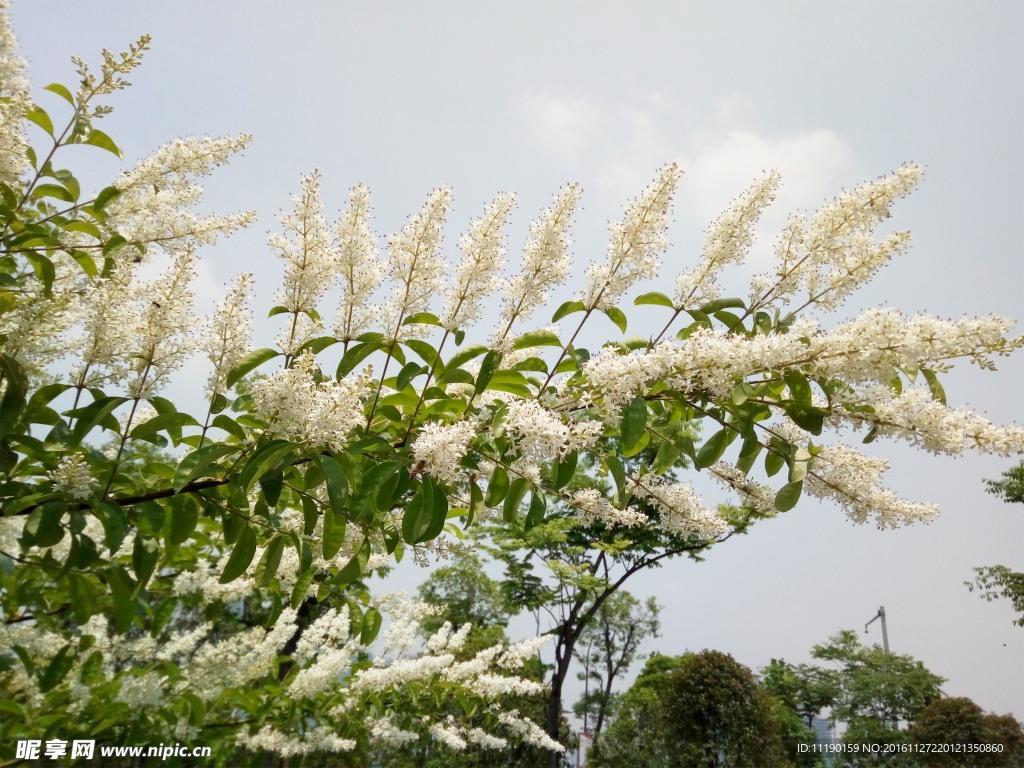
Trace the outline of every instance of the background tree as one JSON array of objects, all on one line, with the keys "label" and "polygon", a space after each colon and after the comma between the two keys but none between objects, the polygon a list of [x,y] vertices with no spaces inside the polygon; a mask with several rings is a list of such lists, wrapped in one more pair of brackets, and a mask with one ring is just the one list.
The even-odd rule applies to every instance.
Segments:
[{"label": "background tree", "polygon": [[[281,325],[277,339],[253,345],[249,304],[254,276],[238,275],[209,319],[195,317],[192,288],[202,249],[255,219],[255,213],[200,214],[201,180],[249,146],[251,136],[173,140],[94,191],[85,191],[70,168],[77,144],[122,157],[115,140],[99,127],[150,44],[146,36],[120,55],[104,51],[98,70],[74,58],[76,89],[53,83],[43,89],[48,109],[32,99],[5,13],[0,13],[0,677],[5,695],[5,755],[22,735],[99,736],[114,743],[181,740],[201,734],[224,765],[269,754],[283,762],[415,741],[500,749],[525,740],[558,758],[558,706],[548,708],[547,732],[502,703],[511,694],[537,694],[543,686],[514,673],[538,652],[534,640],[458,659],[465,636],[442,628],[409,657],[426,606],[368,591],[368,577],[404,554],[425,562],[484,517],[528,533],[552,519],[551,540],[582,540],[552,578],[573,588],[557,630],[554,681],[561,685],[582,627],[629,574],[681,553],[694,555],[809,495],[836,501],[853,520],[888,527],[929,519],[937,508],[898,499],[881,485],[887,464],[837,440],[854,429],[950,454],[1024,451],[1024,432],[948,406],[936,373],[961,358],[982,367],[1024,345],[1003,317],[940,319],[877,309],[833,327],[820,320],[908,245],[908,233],[875,234],[895,204],[917,185],[923,169],[911,164],[841,193],[815,213],[787,220],[770,275],[754,277],[745,299],[720,295],[721,270],[746,258],[756,222],[781,181],[774,171],[755,181],[708,230],[704,250],[668,293],[641,293],[632,303],[664,314],[651,338],[626,338],[628,293],[658,273],[682,169],[667,163],[611,225],[606,255],[589,266],[576,294],[543,322],[530,319],[571,273],[570,229],[582,190],[570,184],[532,221],[518,270],[504,271],[513,196],[499,193],[466,227],[449,271],[442,246],[452,191],[441,187],[383,244],[373,229],[369,189],[356,184],[336,221],[327,221],[318,172],[307,174],[268,241],[284,274],[267,316]],[[196,411],[168,397],[173,376],[194,355],[210,363],[204,404]],[[735,513],[707,506],[676,472],[683,460],[736,494]],[[591,353],[576,343],[602,314],[622,333]],[[487,295],[505,298],[494,329],[477,329]],[[137,442],[175,450],[138,464]],[[572,482],[583,477],[608,477],[607,486]]]},{"label": "background tree", "polygon": [[[812,657],[835,664],[837,690],[832,704],[831,719],[845,724],[843,743],[876,745],[905,743],[910,739],[905,729],[906,724],[914,721],[920,712],[941,696],[940,687],[944,679],[928,671],[923,664],[910,656],[888,653],[879,646],[864,647],[853,630],[845,630],[832,637],[828,642],[813,646]],[[872,752],[871,764],[892,764],[901,759],[899,753]],[[845,764],[856,765],[864,758],[844,755]]]},{"label": "background tree", "polygon": [[793,765],[784,743],[787,730],[786,718],[779,719],[778,702],[762,688],[751,671],[726,654],[708,650],[671,659],[653,656],[630,690],[623,695],[617,716],[591,751],[588,763],[598,768],[653,766],[660,768],[708,768],[719,766],[776,768]]},{"label": "background tree", "polygon": [[[660,609],[653,596],[643,604],[626,591],[620,590],[612,595],[604,602],[592,621],[581,634],[575,653],[576,658],[584,667],[578,678],[590,680],[589,690],[573,709],[578,717],[587,715],[585,731],[593,733],[596,738],[601,732],[606,717],[614,714],[615,695],[612,690],[614,682],[627,672],[632,663],[643,657],[639,654],[640,645],[658,635],[660,624],[658,617]],[[594,729],[588,730],[591,721]]]},{"label": "background tree", "polygon": [[1024,764],[1024,727],[1011,716],[986,715],[979,706],[969,699],[961,697],[936,699],[919,712],[908,730],[911,743],[923,744],[969,745],[978,751],[925,752],[915,756],[915,764],[922,766],[961,766],[965,768],[984,767],[1012,768]]},{"label": "background tree", "polygon": [[[989,602],[999,599],[1008,599],[1017,616],[1014,623],[1024,628],[1024,573],[1015,571],[1003,565],[995,565],[975,568],[975,578],[973,582],[964,582],[970,591],[978,590],[982,598]],[[986,480],[988,491],[1000,497],[1007,503],[1024,503],[1024,461],[1006,471],[999,481]]]}]

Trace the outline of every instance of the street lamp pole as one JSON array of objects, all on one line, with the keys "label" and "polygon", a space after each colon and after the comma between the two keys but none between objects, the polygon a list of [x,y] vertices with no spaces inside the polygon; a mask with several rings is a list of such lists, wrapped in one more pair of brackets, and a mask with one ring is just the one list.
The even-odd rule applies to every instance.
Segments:
[{"label": "street lamp pole", "polygon": [[881,623],[883,642],[883,648],[886,653],[890,653],[887,633],[886,616],[884,606],[880,606],[875,616],[865,624],[865,634],[868,634],[868,626],[875,621],[880,619]]}]

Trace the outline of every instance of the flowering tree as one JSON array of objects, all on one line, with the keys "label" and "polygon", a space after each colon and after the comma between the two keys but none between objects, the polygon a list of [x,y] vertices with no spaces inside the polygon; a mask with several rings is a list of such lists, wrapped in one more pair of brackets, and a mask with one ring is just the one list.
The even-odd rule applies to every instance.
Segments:
[{"label": "flowering tree", "polygon": [[[701,547],[727,534],[731,524],[671,473],[682,458],[736,492],[738,505],[759,517],[789,510],[802,494],[833,499],[856,521],[887,527],[929,519],[936,508],[899,499],[880,485],[886,464],[828,436],[841,430],[902,439],[933,452],[1021,452],[1024,432],[948,406],[937,376],[961,357],[984,367],[1023,344],[1001,317],[940,320],[877,309],[829,330],[818,321],[908,244],[905,231],[877,238],[873,231],[922,175],[914,164],[843,193],[811,217],[792,216],[778,241],[775,271],[755,278],[746,299],[719,296],[720,270],[743,260],[757,219],[780,181],[774,172],[755,182],[710,229],[705,250],[669,293],[643,293],[632,302],[664,312],[664,327],[654,338],[611,340],[592,354],[576,344],[584,325],[601,313],[626,332],[626,294],[658,271],[680,168],[667,164],[611,227],[606,259],[590,265],[578,292],[540,329],[527,324],[571,271],[569,230],[582,189],[567,185],[534,221],[518,268],[505,277],[505,227],[515,207],[512,195],[498,195],[457,241],[461,255],[447,283],[441,237],[452,196],[440,187],[382,249],[370,227],[370,192],[358,184],[337,221],[327,223],[316,172],[307,176],[270,246],[284,263],[283,283],[269,312],[283,328],[273,345],[252,348],[248,302],[253,276],[239,276],[211,318],[195,318],[190,288],[200,248],[252,221],[253,213],[199,216],[200,179],[247,146],[251,138],[181,139],[164,146],[90,196],[61,164],[70,144],[121,152],[97,123],[111,111],[103,97],[123,87],[149,45],[147,36],[120,56],[105,52],[98,73],[76,58],[80,87],[45,86],[65,117],[57,121],[31,98],[5,17],[0,26],[0,579],[5,727],[8,737],[85,734],[115,742],[201,738],[227,763],[243,748],[287,756],[360,749],[369,742],[432,738],[457,749],[469,743],[496,749],[517,738],[558,750],[545,731],[501,703],[501,694],[533,692],[537,684],[513,674],[539,643],[495,647],[456,662],[463,633],[441,627],[418,659],[403,658],[426,607],[366,590],[365,578],[407,551],[420,560],[456,545],[463,530],[485,517],[536,526],[555,508],[573,510],[575,527],[630,536],[657,529]],[[167,383],[189,354],[210,360],[206,413],[188,414],[167,397]],[[471,335],[489,294],[504,296],[492,333]],[[588,467],[612,479],[608,492],[570,482]],[[387,616],[392,618],[372,661],[366,655]],[[140,270],[164,262],[165,274],[148,282]],[[648,464],[629,461],[643,450],[656,458]]]}]

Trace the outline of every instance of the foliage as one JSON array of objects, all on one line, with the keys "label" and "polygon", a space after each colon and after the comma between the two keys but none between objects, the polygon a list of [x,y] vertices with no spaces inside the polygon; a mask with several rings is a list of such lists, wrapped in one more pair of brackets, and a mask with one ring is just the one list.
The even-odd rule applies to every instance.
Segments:
[{"label": "foliage", "polygon": [[652,657],[632,688],[623,695],[617,716],[591,751],[588,763],[598,768],[605,766],[673,768],[699,768],[722,765],[738,768],[760,766],[778,768],[793,764],[783,742],[789,725],[779,717],[775,699],[762,689],[753,673],[726,654],[708,650],[675,658]]},{"label": "foliage", "polygon": [[920,711],[908,732],[912,744],[931,745],[968,745],[969,751],[933,751],[916,756],[919,766],[963,766],[967,768],[983,768],[987,766],[1010,768],[1024,764],[1024,727],[1011,716],[986,715],[979,706],[968,698],[939,698]]},{"label": "foliage", "polygon": [[[576,659],[585,667],[578,679],[587,679],[594,686],[574,708],[576,716],[588,715],[584,722],[589,724],[589,715],[594,717],[592,732],[585,726],[584,731],[599,735],[607,716],[614,714],[615,695],[611,692],[614,682],[629,669],[633,662],[642,657],[638,652],[641,644],[657,636],[660,628],[659,615],[660,609],[654,597],[642,603],[626,591],[618,590],[605,601],[581,634],[575,653]],[[581,653],[585,643],[586,652]]]},{"label": "foliage", "polygon": [[[1013,623],[1024,628],[1024,574],[1001,565],[974,568],[975,578],[973,582],[964,582],[969,591],[979,590],[982,598],[989,602],[999,599],[1009,599],[1017,617]],[[988,491],[999,496],[1008,503],[1024,503],[1024,461],[1003,473],[1002,479],[998,481],[987,480]]]},{"label": "foliage", "polygon": [[[45,86],[51,108],[32,100],[5,14],[0,13],[0,657],[7,751],[18,737],[94,737],[113,744],[199,739],[214,748],[213,765],[275,759],[309,763],[411,741],[500,748],[522,740],[556,753],[557,724],[548,715],[548,735],[503,700],[541,690],[537,681],[514,675],[538,650],[534,640],[457,660],[466,635],[439,629],[414,659],[412,643],[427,607],[368,591],[367,579],[406,554],[426,562],[482,518],[498,519],[519,538],[538,532],[598,551],[594,575],[605,579],[612,554],[629,570],[681,552],[698,553],[758,519],[791,509],[804,494],[837,501],[853,520],[889,527],[929,518],[936,508],[900,500],[879,485],[886,464],[829,438],[837,429],[862,429],[865,441],[894,436],[933,451],[1020,452],[1024,434],[947,405],[937,375],[959,357],[985,367],[1024,343],[1008,336],[1012,322],[994,317],[946,321],[877,310],[828,330],[811,313],[830,311],[907,244],[908,234],[874,232],[922,175],[913,164],[841,194],[812,217],[792,217],[778,243],[775,275],[754,278],[749,298],[720,297],[716,279],[725,266],[743,261],[756,221],[780,181],[773,172],[757,182],[712,226],[696,268],[677,277],[673,294],[645,293],[633,301],[665,312],[665,328],[653,338],[615,338],[593,353],[575,343],[587,321],[601,314],[626,333],[626,292],[657,273],[680,169],[667,164],[612,226],[606,260],[590,266],[577,296],[554,310],[551,323],[572,317],[571,328],[523,326],[570,273],[569,230],[581,189],[568,185],[532,224],[519,272],[506,279],[504,231],[514,198],[499,194],[469,226],[447,288],[441,246],[451,191],[436,189],[380,254],[367,187],[357,185],[336,223],[325,218],[318,173],[308,175],[269,245],[283,263],[283,282],[267,314],[283,324],[277,340],[252,348],[248,303],[253,276],[239,275],[210,319],[196,320],[191,289],[201,248],[252,221],[255,214],[199,215],[199,180],[248,146],[251,137],[175,139],[94,192],[85,194],[68,163],[75,145],[123,154],[97,123],[111,113],[104,97],[124,87],[150,44],[147,36],[120,55],[104,52],[98,73],[75,58],[80,87]],[[168,396],[173,375],[192,354],[210,361],[205,412],[189,413]],[[683,460],[737,492],[736,510],[722,516],[673,474]],[[505,296],[497,327],[488,339],[470,337],[487,295]],[[574,622],[560,660],[567,665],[582,625]],[[602,597],[588,589],[578,611],[599,610]],[[609,482],[600,488],[580,481],[589,469]],[[339,301],[331,323],[325,305],[331,288]],[[169,451],[142,459],[146,444]]]},{"label": "foliage", "polygon": [[[831,718],[846,724],[843,744],[876,745],[908,743],[909,737],[902,724],[914,721],[921,711],[940,696],[940,687],[944,679],[932,673],[911,656],[890,653],[877,646],[866,647],[860,644],[857,634],[850,629],[833,636],[827,643],[813,646],[812,655],[815,659],[832,663],[838,673],[833,677],[836,687],[831,705]],[[900,754],[881,750],[871,753],[872,764],[893,764],[900,759]],[[845,753],[843,759],[850,765],[860,765],[863,757]]]}]

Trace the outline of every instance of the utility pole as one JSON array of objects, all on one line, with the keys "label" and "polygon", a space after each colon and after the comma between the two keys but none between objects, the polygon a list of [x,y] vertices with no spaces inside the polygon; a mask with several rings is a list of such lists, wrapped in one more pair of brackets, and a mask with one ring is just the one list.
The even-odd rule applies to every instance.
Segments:
[{"label": "utility pole", "polygon": [[868,634],[868,626],[875,621],[880,619],[881,623],[883,642],[883,648],[886,653],[890,653],[887,633],[886,616],[884,606],[880,606],[875,616],[865,624],[865,634]]}]

